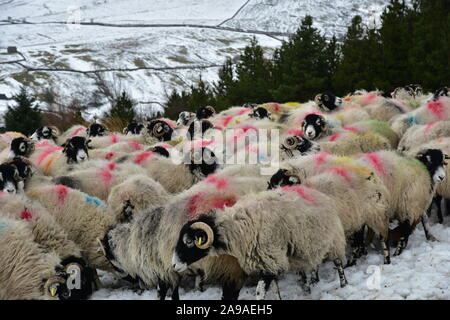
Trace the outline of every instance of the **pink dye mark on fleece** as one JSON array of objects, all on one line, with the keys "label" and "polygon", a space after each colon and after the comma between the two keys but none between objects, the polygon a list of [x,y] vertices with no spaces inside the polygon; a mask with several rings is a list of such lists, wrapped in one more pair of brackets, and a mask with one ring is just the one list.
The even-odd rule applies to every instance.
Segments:
[{"label": "pink dye mark on fleece", "polygon": [[318,205],[317,204],[309,193],[304,187],[300,186],[286,186],[281,188],[284,191],[292,191],[297,193],[298,195],[311,204],[316,205]]},{"label": "pink dye mark on fleece", "polygon": [[188,215],[188,219],[190,220],[194,219],[197,213],[198,208],[201,203],[202,203],[204,194],[203,191],[192,196],[188,201],[187,205]]},{"label": "pink dye mark on fleece", "polygon": [[227,127],[230,122],[232,121],[233,117],[234,116],[230,116],[226,117],[223,119],[221,121],[222,126]]},{"label": "pink dye mark on fleece", "polygon": [[117,164],[114,162],[110,162],[110,164],[109,162],[107,166],[110,171],[115,170]]},{"label": "pink dye mark on fleece", "polygon": [[328,137],[327,141],[333,142],[337,140],[341,137],[341,134],[339,133],[337,134],[335,134]]},{"label": "pink dye mark on fleece", "polygon": [[427,134],[428,134],[431,128],[432,127],[438,122],[432,122],[427,124],[426,124],[424,129],[424,133]]},{"label": "pink dye mark on fleece", "polygon": [[22,211],[20,215],[20,219],[24,220],[28,220],[32,219],[32,214],[26,209]]},{"label": "pink dye mark on fleece", "polygon": [[51,147],[55,145],[53,144],[52,144],[47,140],[45,140],[35,145],[36,147],[40,148],[47,147]]},{"label": "pink dye mark on fleece", "polygon": [[286,134],[290,135],[294,135],[298,136],[303,137],[303,133],[302,130],[298,129],[291,129],[287,131]]},{"label": "pink dye mark on fleece", "polygon": [[228,197],[223,198],[221,197],[216,199],[212,199],[212,207],[216,209],[220,209],[222,210],[226,207],[232,207],[237,201],[235,196],[230,196]]},{"label": "pink dye mark on fleece", "polygon": [[382,161],[380,157],[377,153],[372,153],[364,155],[365,158],[367,158],[376,171],[385,177],[389,177],[388,176],[384,167],[382,163]]},{"label": "pink dye mark on fleece", "polygon": [[326,162],[330,155],[329,154],[324,152],[321,152],[314,156],[315,166],[317,170],[320,166]]},{"label": "pink dye mark on fleece", "polygon": [[112,175],[111,171],[107,170],[99,170],[99,174],[102,178],[105,184],[110,184],[112,179]]},{"label": "pink dye mark on fleece", "polygon": [[56,192],[58,195],[58,201],[61,203],[63,203],[65,200],[68,194],[68,187],[67,187],[63,185],[56,185],[54,188]]},{"label": "pink dye mark on fleece", "polygon": [[437,101],[430,101],[427,103],[427,107],[430,112],[439,120],[444,120],[445,118],[445,108],[443,103],[439,100]]},{"label": "pink dye mark on fleece", "polygon": [[112,143],[116,143],[118,142],[118,138],[117,134],[114,134],[110,136],[110,140]]},{"label": "pink dye mark on fleece", "polygon": [[51,147],[47,149],[45,149],[40,155],[39,153],[38,160],[38,165],[40,166],[45,159],[51,154],[57,151],[59,151],[63,149],[64,148],[58,147]]},{"label": "pink dye mark on fleece", "polygon": [[222,189],[222,190],[227,188],[229,184],[229,179],[224,178],[220,179],[218,179],[216,175],[210,175],[212,176],[208,176],[205,181],[208,183],[215,184],[215,187],[218,189]]},{"label": "pink dye mark on fleece", "polygon": [[362,133],[362,130],[359,128],[352,126],[347,126],[343,128],[345,130],[354,132],[358,133]]},{"label": "pink dye mark on fleece", "polygon": [[238,113],[238,115],[242,115],[251,111],[251,108],[242,108]]},{"label": "pink dye mark on fleece", "polygon": [[373,101],[377,96],[377,95],[372,94],[368,94],[364,96],[361,102],[361,104],[365,106],[366,105],[367,105]]},{"label": "pink dye mark on fleece", "polygon": [[137,150],[142,150],[142,145],[139,143],[135,141],[127,141],[128,145],[129,145],[133,148],[135,149],[133,150],[139,151]]},{"label": "pink dye mark on fleece", "polygon": [[143,162],[148,158],[154,155],[153,154],[152,152],[143,152],[139,154],[135,157],[134,163],[139,164],[141,164]]},{"label": "pink dye mark on fleece", "polygon": [[116,153],[114,152],[110,152],[106,154],[105,158],[106,160],[110,160]]},{"label": "pink dye mark on fleece", "polygon": [[82,127],[81,127],[77,129],[71,134],[71,137],[73,137],[80,133],[82,131],[86,130],[86,128]]},{"label": "pink dye mark on fleece", "polygon": [[191,150],[197,149],[211,145],[215,144],[218,142],[211,140],[196,140],[192,142],[191,143]]},{"label": "pink dye mark on fleece", "polygon": [[351,179],[348,173],[348,170],[343,168],[339,168],[338,167],[334,168],[331,168],[330,171],[331,172],[336,174],[342,177],[346,182],[350,184],[351,183]]}]

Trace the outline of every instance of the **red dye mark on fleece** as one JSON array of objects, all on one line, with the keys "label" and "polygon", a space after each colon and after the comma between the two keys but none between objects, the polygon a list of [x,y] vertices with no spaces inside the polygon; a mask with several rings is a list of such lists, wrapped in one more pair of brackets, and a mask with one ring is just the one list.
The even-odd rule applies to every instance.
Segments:
[{"label": "red dye mark on fleece", "polygon": [[337,140],[341,137],[341,134],[337,133],[339,134],[336,134],[329,136],[327,140],[331,142],[333,142]]},{"label": "red dye mark on fleece", "polygon": [[213,127],[213,128],[217,130],[223,130],[223,127],[218,125]]},{"label": "red dye mark on fleece", "polygon": [[142,145],[139,143],[135,141],[127,141],[128,145],[129,145],[137,151],[142,149]]},{"label": "red dye mark on fleece", "polygon": [[143,152],[139,154],[135,157],[134,163],[139,164],[141,164],[143,162],[148,158],[154,155],[153,154],[152,152]]},{"label": "red dye mark on fleece", "polygon": [[362,133],[362,130],[359,128],[352,126],[347,126],[343,128],[345,130],[354,132],[358,133]]},{"label": "red dye mark on fleece", "polygon": [[284,191],[291,191],[295,192],[301,197],[308,202],[314,205],[316,205],[316,203],[312,198],[311,196],[305,188],[301,186],[286,186],[281,188]]},{"label": "red dye mark on fleece", "polygon": [[229,197],[213,199],[212,200],[212,207],[216,209],[220,209],[222,210],[226,207],[232,207],[237,201],[235,196],[231,196]]},{"label": "red dye mark on fleece", "polygon": [[110,139],[112,143],[117,143],[118,141],[118,136],[115,134],[114,134],[110,136]]},{"label": "red dye mark on fleece", "polygon": [[109,162],[107,166],[110,171],[115,170],[117,164],[114,162],[110,162],[110,164]]},{"label": "red dye mark on fleece", "polygon": [[427,134],[428,134],[430,129],[432,128],[430,127],[432,127],[438,122],[432,122],[427,124],[426,124],[424,129],[424,133]]},{"label": "red dye mark on fleece", "polygon": [[63,185],[57,185],[54,187],[56,192],[58,195],[58,199],[60,203],[63,203],[65,200],[67,196],[68,192],[68,187],[67,187]]},{"label": "red dye mark on fleece", "polygon": [[438,119],[441,120],[445,119],[445,108],[443,104],[440,100],[436,101],[430,101],[427,103],[427,107],[430,112]]},{"label": "red dye mark on fleece", "polygon": [[242,115],[251,111],[251,108],[242,108],[238,113],[238,115]]},{"label": "red dye mark on fleece", "polygon": [[72,137],[75,136],[82,131],[86,130],[86,128],[81,127],[77,129],[71,134]]},{"label": "red dye mark on fleece", "polygon": [[99,174],[102,178],[105,184],[110,184],[112,179],[112,173],[108,170],[99,170]]},{"label": "red dye mark on fleece", "polygon": [[346,182],[350,184],[351,183],[351,179],[348,173],[348,170],[347,170],[343,168],[331,168],[330,170],[331,172],[336,174],[342,177]]},{"label": "red dye mark on fleece", "polygon": [[290,135],[294,135],[298,136],[303,137],[303,133],[302,130],[298,129],[291,129],[287,131],[286,134]]},{"label": "red dye mark on fleece", "polygon": [[28,220],[32,219],[32,214],[26,209],[22,211],[20,215],[20,219],[24,220]]},{"label": "red dye mark on fleece", "polygon": [[387,177],[387,174],[385,169],[383,165],[382,166],[382,161],[378,154],[374,153],[369,153],[371,154],[366,154],[364,157],[368,159],[375,170],[385,177]]},{"label": "red dye mark on fleece", "polygon": [[221,121],[222,126],[226,127],[231,122],[233,118],[233,116],[229,116],[227,117],[226,117],[223,119]]},{"label": "red dye mark on fleece", "polygon": [[38,165],[40,166],[45,159],[51,154],[57,151],[59,151],[63,149],[59,147],[51,147],[49,148],[44,150],[38,157]]},{"label": "red dye mark on fleece", "polygon": [[115,152],[110,152],[106,154],[105,158],[106,160],[110,160],[115,154]]},{"label": "red dye mark on fleece", "polygon": [[378,96],[373,94],[369,94],[365,96],[364,96],[362,100],[362,105],[367,105],[373,101],[373,100]]},{"label": "red dye mark on fleece", "polygon": [[188,201],[187,205],[188,215],[188,219],[190,220],[194,218],[197,213],[198,208],[201,203],[202,203],[204,194],[205,193],[201,192],[200,193],[193,195]]},{"label": "red dye mark on fleece", "polygon": [[326,162],[329,156],[329,154],[324,152],[321,152],[314,156],[314,159],[316,168],[320,167],[320,166]]}]

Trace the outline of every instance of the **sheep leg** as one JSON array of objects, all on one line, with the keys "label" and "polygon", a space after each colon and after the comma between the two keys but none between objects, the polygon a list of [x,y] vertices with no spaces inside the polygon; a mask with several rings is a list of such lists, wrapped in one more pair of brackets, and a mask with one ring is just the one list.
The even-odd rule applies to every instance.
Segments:
[{"label": "sheep leg", "polygon": [[310,287],[307,282],[307,276],[305,272],[304,271],[300,271],[299,273],[300,279],[299,278],[300,285],[303,291],[307,294],[311,294],[311,290]]},{"label": "sheep leg", "polygon": [[363,226],[360,230],[354,233],[351,246],[352,250],[351,257],[347,263],[345,267],[346,268],[352,266],[356,264],[356,260],[364,254],[364,253],[367,254],[367,251],[365,249],[364,238],[365,226]]},{"label": "sheep leg", "polygon": [[338,272],[340,282],[340,286],[341,288],[346,286],[348,284],[344,271],[343,265],[341,259],[338,258],[333,261],[336,268]]},{"label": "sheep leg", "polygon": [[274,280],[272,280],[272,290],[274,290],[277,296],[277,300],[282,300],[279,287],[277,278],[274,278]]},{"label": "sheep leg", "polygon": [[224,283],[222,286],[222,300],[238,300],[240,289],[235,283]]},{"label": "sheep leg", "polygon": [[195,278],[195,290],[202,292],[204,291],[203,280],[204,282],[204,274],[203,270],[199,269],[198,268],[197,273],[198,273],[196,277]]},{"label": "sheep leg", "polygon": [[421,219],[425,235],[427,240],[430,241],[438,241],[437,238],[432,235],[429,229],[428,221],[428,217],[426,213],[425,212],[422,216],[422,219]]},{"label": "sheep leg", "polygon": [[97,269],[93,269],[93,276],[94,282],[96,289],[97,290],[101,289],[103,286],[100,280],[99,276],[97,272]]},{"label": "sheep leg", "polygon": [[438,195],[437,194],[433,200],[434,202],[437,206],[437,212],[438,220],[440,224],[443,224],[443,216],[441,207],[442,197],[443,196]]},{"label": "sheep leg", "polygon": [[381,235],[380,238],[380,239],[382,246],[384,258],[384,264],[389,264],[391,263],[390,254],[390,247],[388,239],[384,239]]},{"label": "sheep leg", "polygon": [[314,268],[312,272],[311,271],[311,276],[309,284],[312,285],[314,285],[318,283],[320,279],[319,280],[318,268],[318,266],[315,270]]},{"label": "sheep leg", "polygon": [[261,300],[265,299],[266,294],[270,287],[273,281],[277,282],[275,275],[271,274],[263,274],[258,282],[256,289],[256,298],[257,300]]},{"label": "sheep leg", "polygon": [[167,284],[161,280],[159,278],[158,282],[157,291],[157,298],[160,300],[165,300],[167,294],[168,288]]},{"label": "sheep leg", "polygon": [[179,295],[179,285],[177,284],[173,290],[172,293],[171,297],[173,301],[174,300],[178,301],[180,300]]}]

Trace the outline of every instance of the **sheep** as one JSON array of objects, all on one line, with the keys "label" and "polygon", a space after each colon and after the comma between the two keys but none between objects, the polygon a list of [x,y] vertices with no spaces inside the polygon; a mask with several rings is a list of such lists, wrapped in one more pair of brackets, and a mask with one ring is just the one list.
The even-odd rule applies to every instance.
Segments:
[{"label": "sheep", "polygon": [[93,123],[87,128],[86,132],[89,138],[98,137],[104,136],[107,132],[107,128],[106,127],[102,125],[97,123]]},{"label": "sheep", "polygon": [[82,125],[74,125],[68,129],[59,136],[57,140],[57,145],[60,145],[64,143],[69,139],[75,136],[80,136],[86,138],[88,138],[87,130],[88,128]]},{"label": "sheep", "polygon": [[439,121],[450,120],[450,97],[440,97],[437,101],[432,100],[427,102],[422,106],[414,110],[398,116],[392,119],[391,119],[390,123],[392,128],[397,134],[400,138],[406,131],[406,130],[414,124],[426,124],[432,122]]},{"label": "sheep", "polygon": [[20,179],[19,171],[15,165],[8,163],[4,163],[0,165],[0,191],[12,194],[15,194],[18,190],[19,188],[18,183]]},{"label": "sheep", "polygon": [[58,138],[61,134],[58,128],[54,126],[42,126],[37,129],[30,138],[33,140],[37,141],[44,140],[51,140],[56,143]]},{"label": "sheep", "polygon": [[343,99],[339,97],[336,97],[333,93],[329,92],[324,92],[326,93],[321,93],[316,95],[314,101],[317,105],[318,109],[324,112],[329,112],[333,111],[337,109],[342,105],[343,101]]},{"label": "sheep", "polygon": [[131,220],[131,214],[143,212],[144,210],[148,210],[153,207],[163,206],[164,204],[168,202],[170,197],[166,190],[157,182],[147,176],[137,175],[133,175],[121,183],[116,185],[112,188],[107,200],[109,213],[113,216],[115,221],[123,222]]},{"label": "sheep", "polygon": [[407,152],[412,149],[423,144],[439,138],[442,138],[450,136],[450,121],[438,121],[436,122],[430,122],[426,124],[422,125],[414,125],[407,129],[403,135],[398,145],[397,149],[401,152]]},{"label": "sheep", "polygon": [[28,299],[65,300],[70,298],[70,291],[66,286],[67,276],[63,271],[63,267],[60,265],[61,260],[55,252],[47,252],[36,243],[35,244],[30,226],[25,222],[4,218],[0,218],[0,257],[2,262],[0,265],[0,300]]},{"label": "sheep", "polygon": [[191,122],[195,120],[196,118],[196,114],[192,112],[184,111],[183,111],[179,113],[179,116],[177,121],[176,124],[178,127],[183,126],[189,126]]},{"label": "sheep", "polygon": [[172,262],[173,269],[178,272],[184,271],[193,263],[205,257],[225,254],[235,257],[246,275],[259,274],[262,278],[257,285],[257,298],[264,298],[265,290],[281,273],[291,270],[298,271],[302,274],[317,268],[325,258],[332,258],[338,270],[341,287],[347,284],[342,265],[345,254],[346,243],[343,229],[332,202],[326,195],[314,190],[299,186],[296,190],[288,189],[277,191],[267,191],[255,195],[244,197],[231,207],[226,207],[219,212],[215,211],[186,223],[180,231]]},{"label": "sheep", "polygon": [[102,236],[106,231],[114,222],[113,217],[108,212],[107,206],[99,199],[88,195],[80,191],[61,185],[48,185],[40,187],[40,186],[27,192],[28,197],[40,202],[55,219],[58,224],[66,231],[68,238],[77,244],[85,253],[88,264],[94,268],[110,271],[112,270],[110,264],[98,250],[97,238]]},{"label": "sheep", "polygon": [[0,152],[0,162],[3,162],[16,156],[23,156],[27,157],[35,150],[35,146],[33,141],[31,139],[20,137],[11,140],[11,142],[9,148],[5,148],[4,150]]},{"label": "sheep", "polygon": [[412,84],[402,87],[397,87],[390,95],[394,98],[406,99],[410,99],[411,97],[414,99],[419,96],[421,96],[423,91],[421,86],[416,84]]},{"label": "sheep", "polygon": [[66,172],[62,175],[55,177],[53,181],[57,184],[62,184],[81,191],[104,201],[106,201],[113,187],[118,184],[123,182],[131,175],[146,175],[146,170],[137,164],[129,163],[118,164],[114,162],[102,161],[98,161],[92,162],[88,161],[82,167]]},{"label": "sheep", "polygon": [[196,113],[196,117],[198,120],[207,119],[215,115],[216,113],[215,109],[211,106],[207,106],[205,107],[201,107],[197,109]]},{"label": "sheep", "polygon": [[[165,229],[164,235],[177,233],[186,221],[203,213],[207,213],[210,209],[233,205],[243,194],[266,190],[266,178],[245,178],[235,177],[228,179],[219,179],[214,175],[210,175],[204,180],[178,195],[163,209],[155,209],[155,211],[163,210],[162,214],[154,218],[150,223],[156,226],[161,226],[170,222],[169,230]],[[146,269],[141,270],[135,260],[128,260],[132,257],[121,256],[118,262],[111,250],[111,246],[116,246],[114,238],[109,246],[109,237],[124,229],[133,228],[131,223],[126,226],[117,226],[109,231],[104,240],[106,250],[110,259],[116,267],[127,272],[133,277],[140,277],[148,286],[158,284],[158,279],[164,279],[160,286],[171,287],[174,291],[175,298],[179,277],[171,271],[171,255],[158,251],[154,251],[156,256],[151,260],[147,260],[142,266]],[[227,256],[222,256],[215,258],[209,258],[193,266],[189,273],[200,275],[203,282],[221,283],[223,287],[223,299],[236,299],[243,282],[243,273],[235,259]],[[175,237],[165,237],[164,242],[171,245],[170,251],[173,252],[175,245]],[[153,211],[147,211],[140,214],[153,215]],[[164,299],[165,293],[160,291],[160,297]],[[158,248],[159,244],[155,242],[152,246]],[[172,212],[178,212],[175,219]],[[153,226],[147,225],[153,231]],[[135,220],[140,218],[134,215]],[[134,224],[142,222],[133,221]],[[153,270],[150,274],[147,270]],[[136,242],[136,246],[140,244]]]},{"label": "sheep", "polygon": [[[359,155],[357,163],[367,166],[373,170],[381,179],[384,183],[389,191],[389,217],[398,221],[413,230],[417,223],[422,222],[427,240],[431,240],[435,237],[430,233],[428,229],[426,212],[431,203],[439,183],[443,181],[445,177],[445,172],[444,168],[445,162],[444,155],[441,150],[433,149],[423,149],[412,157],[403,156],[395,151],[381,151],[373,153]],[[399,255],[406,246],[409,234],[406,234],[399,242],[394,255]]]},{"label": "sheep", "polygon": [[[354,240],[352,244],[353,250],[351,258],[348,262],[347,266],[353,265],[358,257],[364,252],[364,243],[361,238],[364,236],[364,228],[366,225],[383,239],[387,242],[389,226],[388,205],[387,201],[388,197],[388,190],[380,179],[368,167],[348,164],[344,164],[327,169],[319,174],[310,176],[305,180],[295,173],[298,169],[291,170],[281,169],[270,178],[269,183],[269,188],[273,189],[278,187],[291,186],[300,184],[309,188],[317,190],[331,197],[336,208],[340,208],[337,211],[347,237],[355,235]],[[389,262],[387,248],[385,245],[385,263]]]},{"label": "sheep", "polygon": [[123,133],[127,135],[133,134],[131,135],[136,135],[140,134],[143,129],[144,129],[144,125],[133,121],[134,122],[129,123],[125,129],[124,127]]},{"label": "sheep", "polygon": [[17,132],[10,132],[12,131],[0,134],[0,151],[2,151],[6,148],[10,146],[11,141],[15,138],[21,137],[23,138],[27,138],[26,136],[21,133]]},{"label": "sheep", "polygon": [[26,221],[29,225],[35,242],[47,251],[55,251],[61,259],[61,264],[66,272],[70,271],[72,267],[76,267],[80,273],[81,279],[81,287],[72,289],[71,297],[85,298],[91,294],[93,289],[94,272],[86,263],[81,250],[73,241],[69,240],[66,233],[44,207],[37,202],[29,199],[23,196],[0,193],[0,219],[5,218]]},{"label": "sheep", "polygon": [[[104,149],[121,142],[128,142],[138,144],[145,144],[149,142],[144,136],[145,128],[140,135],[132,135],[116,134],[112,134],[104,136],[99,136],[91,138],[90,146],[95,150],[98,149]],[[156,143],[158,141],[155,139],[153,139],[150,144]]]},{"label": "sheep", "polygon": [[68,164],[82,162],[88,159],[88,155],[89,141],[82,137],[76,136],[71,138],[61,147],[50,144],[41,143],[36,145],[36,150],[29,156],[32,163],[41,170],[44,175],[54,176]]},{"label": "sheep", "polygon": [[440,96],[441,97],[444,96],[448,97],[449,96],[449,92],[448,87],[444,86],[436,90],[434,94],[433,95],[433,100],[438,100]]},{"label": "sheep", "polygon": [[391,145],[387,139],[377,134],[369,132],[362,134],[351,132],[337,134],[327,137],[325,141],[316,142],[297,136],[292,136],[285,138],[280,147],[282,153],[281,158],[283,159],[311,154],[323,151],[337,155],[346,156],[361,153],[373,152],[387,149],[391,149]]}]

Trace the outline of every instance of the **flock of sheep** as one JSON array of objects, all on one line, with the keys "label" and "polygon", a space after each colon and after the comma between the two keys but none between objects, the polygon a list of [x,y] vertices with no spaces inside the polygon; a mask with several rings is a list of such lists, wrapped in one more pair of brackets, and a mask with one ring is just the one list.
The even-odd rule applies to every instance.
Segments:
[{"label": "flock of sheep", "polygon": [[169,291],[173,299],[179,299],[178,287],[191,285],[185,279],[195,279],[195,290],[202,290],[205,285],[221,285],[223,299],[238,299],[240,290],[247,281],[257,281],[256,298],[263,299],[270,288],[278,289],[277,278],[285,272],[298,272],[300,286],[306,292],[319,281],[318,268],[326,260],[334,261],[341,288],[347,284],[344,268],[354,265],[372,243],[379,243],[381,250],[380,262],[391,263],[391,245],[396,256],[407,250],[408,237],[421,222],[427,239],[433,240],[427,220],[433,202],[437,204],[439,222],[443,221],[441,201],[450,197],[450,182],[446,164],[450,150],[450,99],[447,88],[441,88],[433,94],[423,94],[420,86],[410,85],[395,90],[389,98],[378,92],[358,91],[341,98],[326,92],[305,103],[284,103],[248,104],[216,113],[213,107],[200,107],[196,113],[181,112],[177,123],[163,117],[144,123],[130,123],[122,133],[113,133],[98,122],[88,127],[77,125],[62,133],[54,126],[40,127],[30,138],[16,132],[7,132],[0,136],[0,299],[86,299],[101,286],[96,269],[112,272],[138,289],[157,288],[159,298],[164,299]]}]

